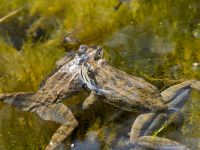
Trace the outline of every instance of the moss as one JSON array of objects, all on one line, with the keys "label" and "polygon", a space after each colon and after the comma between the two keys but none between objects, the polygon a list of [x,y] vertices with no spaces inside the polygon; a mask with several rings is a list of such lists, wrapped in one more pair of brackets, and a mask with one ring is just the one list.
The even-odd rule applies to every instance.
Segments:
[{"label": "moss", "polygon": [[[18,110],[14,110],[14,108],[8,107],[5,109],[1,110],[7,113],[9,113],[10,117],[7,116],[1,117],[1,123],[0,128],[1,132],[0,141],[2,149],[11,150],[9,149],[22,150],[26,148],[27,148],[31,150],[40,149],[44,149],[46,145],[47,145],[49,141],[51,136],[56,129],[57,126],[54,125],[49,122],[45,122],[37,117],[35,114],[25,113]],[[30,129],[35,131],[30,133]],[[41,127],[39,129],[38,125],[39,126]]]},{"label": "moss", "polygon": [[63,50],[56,48],[55,43],[51,44],[49,40],[49,43],[34,45],[29,44],[31,43],[25,43],[23,47],[23,51],[20,52],[15,50],[13,47],[2,42],[1,41],[0,50],[0,58],[1,56],[0,63],[0,70],[1,74],[0,83],[0,88],[3,92],[24,91],[32,91],[36,90],[38,86],[41,81],[54,66],[55,61],[63,54]]},{"label": "moss", "polygon": [[[26,0],[13,0],[8,2],[7,0],[0,0],[1,6],[0,18],[1,18],[18,9],[24,7],[22,10],[0,23],[0,92],[35,91],[43,78],[53,69],[56,60],[63,56],[65,50],[59,45],[62,41],[63,37],[70,35],[80,38],[80,43],[91,44],[99,44],[103,45],[106,51],[106,56],[110,64],[131,74],[144,78],[158,87],[161,91],[174,83],[184,80],[193,78],[200,79],[200,51],[200,40],[198,36],[194,36],[198,31],[199,17],[199,4],[198,0],[192,0],[188,1],[182,0],[170,0],[166,1],[154,0],[134,0],[129,4],[124,2],[116,12],[113,7],[117,5],[117,0],[60,0],[59,2],[55,0],[50,1],[42,0],[38,1]],[[193,94],[194,99],[187,108],[191,115],[187,115],[187,120],[192,126],[192,133],[189,132],[189,128],[185,122],[183,131],[186,135],[190,134],[197,138],[200,136],[196,125],[200,123],[198,116],[199,112],[198,101]],[[24,126],[24,121],[19,122],[14,116],[15,112],[14,110],[13,118],[2,124],[2,131],[6,137],[2,143],[8,143],[14,138],[7,135],[6,132],[15,132],[19,126]],[[98,123],[90,123],[90,127],[94,126],[93,130],[99,131],[99,136],[103,144],[108,137],[109,141],[108,146],[116,135],[114,134],[104,135],[104,130],[108,129],[103,125]],[[24,149],[30,141],[33,141],[33,149],[39,148],[34,146],[34,141],[38,143],[37,139],[26,138],[28,140],[21,145]],[[14,135],[20,139],[19,134],[22,132],[26,133],[25,137],[30,131],[21,129]],[[43,145],[38,147],[43,147],[44,142],[40,142],[35,145]],[[30,121],[36,122],[31,117]],[[9,145],[4,149],[10,149]]]}]

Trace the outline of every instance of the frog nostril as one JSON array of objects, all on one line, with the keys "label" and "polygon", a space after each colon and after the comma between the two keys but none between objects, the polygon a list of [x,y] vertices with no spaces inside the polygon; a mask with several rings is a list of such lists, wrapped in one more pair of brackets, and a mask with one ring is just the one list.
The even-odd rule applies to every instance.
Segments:
[{"label": "frog nostril", "polygon": [[81,52],[81,54],[86,52],[88,48],[87,45],[80,45],[79,49],[78,50],[80,54]]}]

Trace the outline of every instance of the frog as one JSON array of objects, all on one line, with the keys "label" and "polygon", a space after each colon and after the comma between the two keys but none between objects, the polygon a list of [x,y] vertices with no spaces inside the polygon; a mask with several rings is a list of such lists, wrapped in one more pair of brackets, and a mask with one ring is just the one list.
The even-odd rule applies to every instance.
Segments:
[{"label": "frog", "polygon": [[124,71],[116,68],[112,66],[103,58],[95,62],[90,63],[86,62],[83,63],[79,72],[80,77],[85,86],[91,93],[89,97],[83,102],[83,108],[87,109],[94,105],[98,101],[102,101],[107,104],[114,106],[120,110],[124,110],[130,112],[135,112],[135,110],[139,110],[140,114],[135,120],[132,125],[130,133],[130,142],[132,146],[131,149],[190,149],[186,146],[176,141],[168,139],[163,137],[159,137],[154,135],[157,131],[174,121],[176,122],[176,117],[172,117],[182,108],[186,102],[193,88],[200,91],[200,81],[195,79],[183,81],[168,88],[161,92],[153,85],[141,78],[128,74]]},{"label": "frog", "polygon": [[99,60],[102,56],[102,48],[97,46],[80,45],[80,46],[76,52],[70,52],[62,58],[57,61],[55,69],[42,81],[37,91],[35,92],[24,92],[4,93],[0,94],[0,100],[6,103],[14,106],[18,108],[23,111],[35,112],[40,117],[45,120],[56,122],[62,125],[57,130],[53,135],[49,143],[45,149],[50,150],[56,149],[66,138],[70,136],[73,131],[77,128],[79,124],[72,112],[67,106],[63,104],[63,100],[68,99],[79,92],[84,90],[82,82],[79,77],[79,71],[83,62],[90,62]]}]

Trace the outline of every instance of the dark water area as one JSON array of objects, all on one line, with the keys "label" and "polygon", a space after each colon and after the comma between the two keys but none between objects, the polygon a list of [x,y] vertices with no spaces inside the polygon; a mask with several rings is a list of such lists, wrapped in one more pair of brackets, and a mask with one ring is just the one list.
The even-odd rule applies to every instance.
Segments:
[{"label": "dark water area", "polygon": [[[60,58],[70,49],[75,49],[79,44],[100,45],[105,49],[105,58],[109,64],[130,74],[144,79],[157,87],[161,91],[178,82],[190,79],[200,80],[200,0],[170,0],[166,1],[152,0],[129,0],[122,3],[116,11],[114,8],[118,4],[118,0],[86,0],[72,1],[74,0],[48,1],[15,0],[11,2],[0,0],[0,78],[0,93],[26,91],[36,91],[40,83],[45,77],[49,73],[53,70],[56,61]],[[127,149],[131,148],[126,146],[129,140],[131,127],[135,119],[141,112],[136,110],[130,113],[108,105],[100,101],[88,110],[82,110],[82,103],[89,94],[88,92],[83,92],[63,102],[72,110],[80,125],[69,138],[63,142],[59,149],[83,150],[114,149]],[[49,121],[45,121],[39,118],[36,114],[28,112],[23,112],[0,101],[0,150],[44,149],[53,134],[60,125]],[[175,125],[170,125],[158,132],[157,136],[165,137],[179,142],[194,150],[200,149],[200,92],[193,90],[191,95],[181,111],[183,120],[181,121],[179,126]],[[73,43],[63,47],[63,39],[67,36],[72,36],[79,39],[78,45]],[[22,7],[24,8],[12,16],[2,20],[1,18]]]}]

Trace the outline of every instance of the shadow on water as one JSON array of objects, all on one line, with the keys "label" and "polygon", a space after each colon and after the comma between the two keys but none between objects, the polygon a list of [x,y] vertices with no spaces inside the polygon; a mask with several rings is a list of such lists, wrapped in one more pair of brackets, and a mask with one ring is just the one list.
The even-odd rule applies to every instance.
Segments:
[{"label": "shadow on water", "polygon": [[[167,1],[137,0],[127,1],[123,2],[117,10],[113,9],[117,2],[116,0],[98,0],[90,2],[86,0],[75,1],[71,0],[67,1],[62,0],[59,2],[55,1],[47,2],[32,2],[28,9],[0,24],[0,92],[29,91],[35,91],[41,81],[53,68],[56,60],[63,56],[65,50],[60,45],[63,38],[67,35],[74,35],[79,38],[81,43],[102,45],[105,49],[105,57],[111,65],[127,72],[128,73],[145,79],[156,86],[162,91],[180,80],[184,80],[193,78],[200,79],[200,2],[197,0],[186,1],[186,0]],[[120,110],[104,104],[101,100],[91,108],[87,110],[82,110],[82,103],[89,93],[83,92],[63,102],[72,110],[80,124],[72,136],[61,145],[60,149],[84,150],[103,149],[123,149],[123,146],[128,142],[130,129],[132,124],[139,113],[136,111],[131,113]],[[44,149],[52,135],[59,126],[58,124],[41,120],[37,115],[27,112],[22,112],[10,106],[4,104],[0,101],[0,149],[6,150],[38,149]],[[200,148],[200,131],[199,127],[200,121],[200,93],[194,90],[186,105],[182,108],[183,119],[180,126],[173,124],[163,129],[158,135],[172,139],[184,144],[194,150]],[[23,1],[15,0],[12,5],[5,3],[5,7],[0,6],[1,10],[0,15],[5,16],[9,9],[16,9],[17,6],[30,1]],[[0,4],[5,2],[0,0]]]}]

